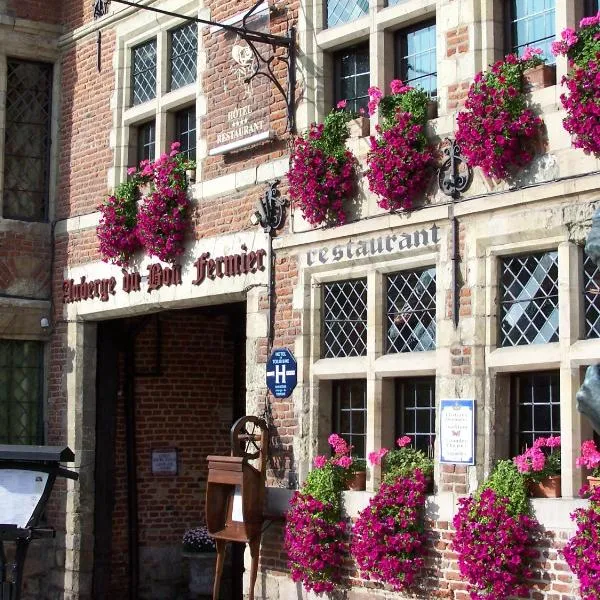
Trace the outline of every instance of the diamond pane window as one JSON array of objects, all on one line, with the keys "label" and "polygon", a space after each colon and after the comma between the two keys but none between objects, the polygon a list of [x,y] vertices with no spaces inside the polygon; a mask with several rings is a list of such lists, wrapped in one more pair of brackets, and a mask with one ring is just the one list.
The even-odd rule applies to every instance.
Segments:
[{"label": "diamond pane window", "polygon": [[512,424],[513,451],[517,454],[532,446],[535,439],[539,437],[556,436],[560,435],[560,400],[559,373],[554,371],[513,374],[511,379],[512,416],[511,420]]},{"label": "diamond pane window", "polygon": [[351,456],[362,459],[366,459],[366,418],[367,414],[366,403],[366,380],[361,380],[333,381],[333,415],[334,431],[354,447]]},{"label": "diamond pane window", "polygon": [[176,140],[180,142],[180,151],[186,155],[188,159],[196,160],[196,113],[195,106],[187,109],[177,112],[175,116],[176,124]]},{"label": "diamond pane window", "polygon": [[171,81],[170,79],[170,89],[174,90],[196,81],[197,65],[198,29],[196,23],[189,23],[171,32],[170,60]]},{"label": "diamond pane window", "polygon": [[49,178],[49,166],[52,76],[53,70],[52,65],[8,58],[7,63],[6,102],[6,121],[4,167],[3,214],[5,218],[35,221],[44,221],[47,217]]},{"label": "diamond pane window", "polygon": [[428,456],[433,457],[435,434],[436,411],[435,400],[435,377],[424,377],[408,380],[400,379],[396,380],[396,439],[404,435],[410,436],[414,447],[424,451]]},{"label": "diamond pane window", "polygon": [[501,283],[500,345],[504,347],[531,344],[555,342],[559,340],[558,275],[558,255],[557,250],[540,254],[533,254],[504,258],[501,262]]},{"label": "diamond pane window", "polygon": [[151,121],[142,125],[137,128],[137,138],[138,142],[137,147],[137,158],[138,164],[144,160],[154,160],[155,156],[155,121]]},{"label": "diamond pane window", "polygon": [[555,0],[511,0],[509,20],[511,33],[511,52],[521,56],[527,46],[541,48],[544,52],[543,56],[547,59],[548,63],[555,63],[555,58],[551,51],[551,44],[555,38]]},{"label": "diamond pane window", "polygon": [[357,112],[362,108],[366,110],[368,102],[368,89],[370,84],[369,57],[369,45],[364,45],[345,49],[334,55],[335,75],[335,105],[341,100],[347,100],[346,110]]},{"label": "diamond pane window", "polygon": [[366,356],[367,332],[367,289],[366,278],[354,280],[324,284],[323,289],[323,358],[357,356]]},{"label": "diamond pane window", "polygon": [[590,257],[584,254],[583,265],[584,289],[585,335],[585,339],[600,338],[600,270],[594,263]]},{"label": "diamond pane window", "polygon": [[157,51],[156,38],[146,43],[132,49],[132,104],[137,105],[143,103],[156,97],[157,91]]},{"label": "diamond pane window", "polygon": [[436,47],[436,26],[434,21],[428,21],[417,26],[399,31],[396,35],[396,72],[398,78],[414,87],[421,87],[432,97],[437,96],[437,70]]},{"label": "diamond pane window", "polygon": [[352,21],[368,14],[369,6],[368,0],[327,0],[327,21],[326,26],[331,27]]},{"label": "diamond pane window", "polygon": [[387,277],[387,343],[386,352],[391,353],[434,350],[436,346],[436,271],[434,267],[425,269],[412,271],[404,271]]},{"label": "diamond pane window", "polygon": [[0,444],[20,444],[39,445],[43,443],[43,419],[42,400],[43,378],[43,343],[34,341],[0,340]]}]

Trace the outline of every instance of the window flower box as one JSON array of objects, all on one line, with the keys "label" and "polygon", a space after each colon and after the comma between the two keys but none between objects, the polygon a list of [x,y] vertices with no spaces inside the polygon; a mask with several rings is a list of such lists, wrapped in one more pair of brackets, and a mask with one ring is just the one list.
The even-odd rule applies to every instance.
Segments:
[{"label": "window flower box", "polygon": [[527,69],[523,73],[523,82],[525,91],[531,91],[552,86],[556,84],[556,69],[555,65],[540,64],[540,65]]},{"label": "window flower box", "polygon": [[528,486],[530,496],[536,498],[561,498],[561,475],[550,476],[538,481],[529,481]]}]

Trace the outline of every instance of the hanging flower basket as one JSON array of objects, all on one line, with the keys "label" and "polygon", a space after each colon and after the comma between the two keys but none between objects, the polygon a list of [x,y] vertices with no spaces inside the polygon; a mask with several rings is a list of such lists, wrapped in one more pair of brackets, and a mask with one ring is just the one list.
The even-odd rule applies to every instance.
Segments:
[{"label": "hanging flower basket", "polygon": [[415,199],[423,193],[431,174],[434,162],[434,154],[425,137],[424,129],[428,114],[429,97],[423,90],[404,85],[400,80],[393,80],[391,84],[392,94],[384,97],[381,91],[375,87],[369,88],[369,115],[379,110],[380,122],[376,128],[378,136],[371,138],[371,147],[367,159],[368,169],[366,173],[370,190],[378,196],[378,205],[385,210],[410,210]]},{"label": "hanging flower basket", "polygon": [[525,167],[533,160],[535,143],[542,135],[543,122],[527,105],[523,74],[527,70],[542,63],[539,49],[528,49],[520,59],[511,54],[494,64],[488,71],[478,73],[470,87],[465,104],[465,110],[458,113],[456,139],[469,165],[473,167],[480,167],[486,176],[505,180],[514,170]]},{"label": "hanging flower basket", "polygon": [[569,92],[561,95],[561,102],[567,113],[562,125],[572,136],[572,146],[581,149],[586,153],[600,157],[600,12],[598,15],[581,19],[580,30],[576,32],[570,27],[562,31],[560,40],[552,44],[553,54],[568,56],[571,71],[562,79],[562,83]]}]

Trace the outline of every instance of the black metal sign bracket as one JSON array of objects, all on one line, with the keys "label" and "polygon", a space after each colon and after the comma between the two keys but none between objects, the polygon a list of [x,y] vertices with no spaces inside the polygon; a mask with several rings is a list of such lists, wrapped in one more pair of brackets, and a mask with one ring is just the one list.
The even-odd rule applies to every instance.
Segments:
[{"label": "black metal sign bracket", "polygon": [[[293,135],[296,131],[295,114],[296,61],[296,30],[294,26],[289,29],[286,36],[282,36],[248,29],[247,21],[264,1],[260,0],[243,15],[241,27],[185,15],[150,6],[145,6],[129,0],[112,0],[120,4],[182,19],[188,21],[211,26],[235,33],[248,44],[255,58],[254,72],[244,81],[247,83],[259,76],[267,78],[276,88],[283,97],[287,108],[287,128]],[[279,61],[285,63],[287,67],[287,91],[274,73],[274,64]],[[111,0],[94,0],[94,18],[100,18],[106,14]],[[273,53],[266,56],[257,48],[257,44],[265,44],[271,46]],[[285,52],[282,56],[275,53],[278,48],[284,48]]]}]

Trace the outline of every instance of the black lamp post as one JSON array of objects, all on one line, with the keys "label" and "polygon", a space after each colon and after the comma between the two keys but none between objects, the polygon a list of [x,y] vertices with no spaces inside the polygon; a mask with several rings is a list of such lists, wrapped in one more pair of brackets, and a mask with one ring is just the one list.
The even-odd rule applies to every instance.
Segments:
[{"label": "black lamp post", "polygon": [[[68,447],[0,445],[0,600],[20,600],[24,565],[29,543],[34,539],[54,537],[55,531],[51,528],[39,527],[39,523],[57,477],[62,477],[77,480],[78,474],[61,466],[60,462],[74,462],[74,454]],[[4,542],[14,542],[16,547],[14,562],[7,563],[4,547]]]}]

